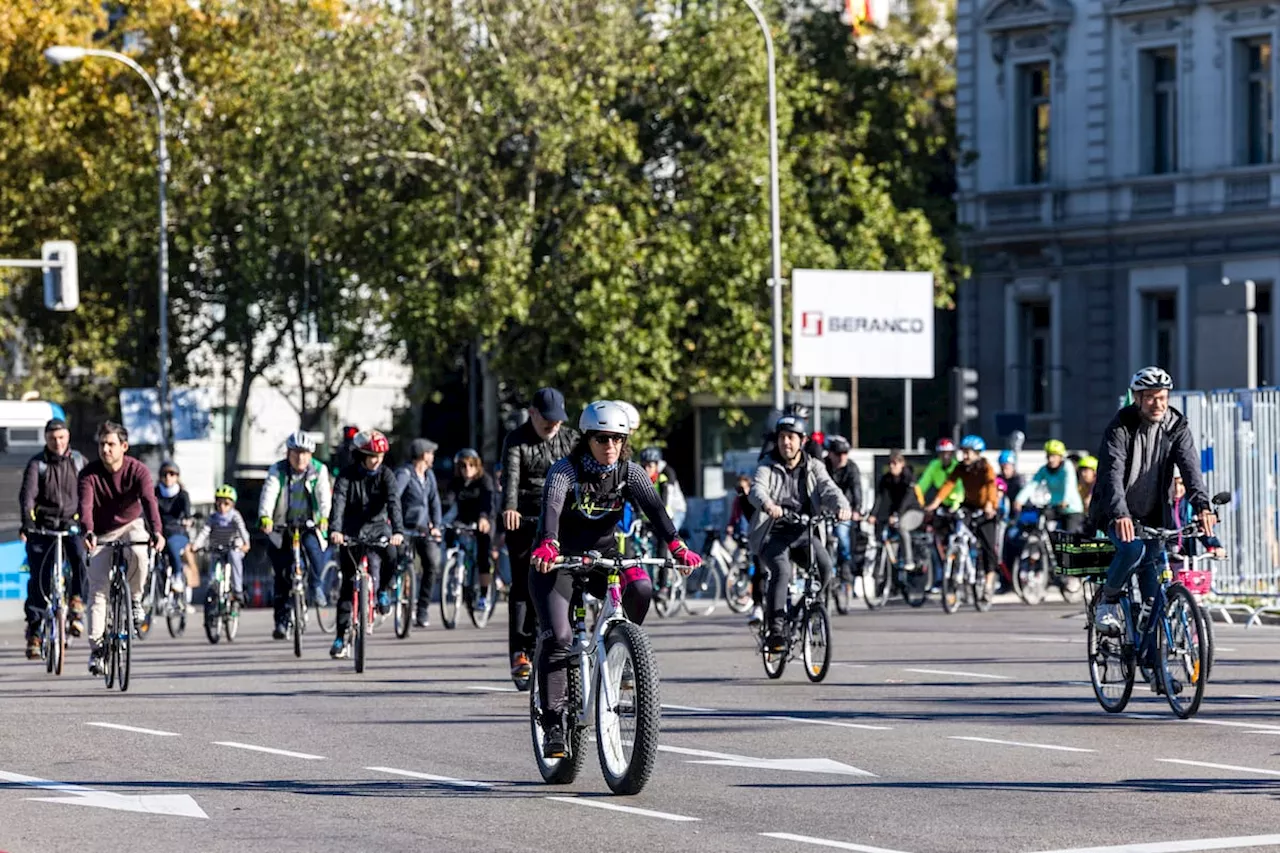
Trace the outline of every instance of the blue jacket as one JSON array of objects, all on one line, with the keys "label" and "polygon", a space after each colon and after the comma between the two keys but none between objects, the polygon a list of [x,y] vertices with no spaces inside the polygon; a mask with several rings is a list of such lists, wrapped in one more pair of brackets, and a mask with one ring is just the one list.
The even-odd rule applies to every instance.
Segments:
[{"label": "blue jacket", "polygon": [[395,471],[397,496],[400,500],[406,529],[412,533],[417,534],[431,527],[440,528],[442,524],[442,509],[438,484],[433,471],[429,468],[422,478],[418,477],[411,464],[407,463]]}]

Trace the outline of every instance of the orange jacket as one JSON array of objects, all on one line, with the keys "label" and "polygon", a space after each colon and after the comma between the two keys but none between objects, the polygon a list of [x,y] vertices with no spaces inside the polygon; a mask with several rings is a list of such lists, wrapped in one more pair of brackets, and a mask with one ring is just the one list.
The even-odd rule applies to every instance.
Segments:
[{"label": "orange jacket", "polygon": [[963,506],[972,509],[982,509],[989,505],[993,507],[998,506],[999,494],[997,487],[995,470],[985,459],[979,458],[975,463],[962,462],[954,468],[935,496],[933,501],[942,503],[955,487],[957,481],[962,482],[964,489]]}]

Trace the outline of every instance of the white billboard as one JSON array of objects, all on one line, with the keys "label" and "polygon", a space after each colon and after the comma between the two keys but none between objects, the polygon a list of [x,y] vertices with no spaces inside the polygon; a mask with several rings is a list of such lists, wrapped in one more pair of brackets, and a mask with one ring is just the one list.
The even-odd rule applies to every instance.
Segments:
[{"label": "white billboard", "polygon": [[803,377],[897,378],[934,378],[934,327],[933,274],[925,272],[809,270],[796,268],[792,273],[791,375]]}]

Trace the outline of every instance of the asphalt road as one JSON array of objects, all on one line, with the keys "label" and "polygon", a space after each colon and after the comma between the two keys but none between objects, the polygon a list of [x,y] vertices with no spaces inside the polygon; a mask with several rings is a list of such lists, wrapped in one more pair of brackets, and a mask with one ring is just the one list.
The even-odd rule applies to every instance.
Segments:
[{"label": "asphalt road", "polygon": [[1218,625],[1218,660],[1205,704],[1194,722],[1175,722],[1165,701],[1139,686],[1127,715],[1109,716],[1098,707],[1088,685],[1080,607],[999,605],[991,612],[944,615],[934,603],[919,612],[898,607],[834,618],[835,665],[824,684],[809,684],[797,663],[778,681],[767,681],[741,616],[648,621],[662,671],[663,747],[652,781],[638,797],[610,796],[592,752],[576,785],[556,789],[541,783],[531,752],[526,701],[505,676],[505,624],[445,631],[437,625],[399,642],[387,631],[374,636],[366,673],[327,658],[327,637],[310,633],[301,661],[287,643],[271,641],[267,613],[247,613],[237,643],[210,646],[194,623],[185,638],[153,637],[138,646],[130,692],[109,692],[85,672],[84,649],[77,647],[61,679],[26,661],[14,625],[0,653],[0,851],[198,851],[441,850],[811,851],[825,849],[927,853],[1108,850],[1144,853],[1226,849],[1280,850],[1280,631]]}]

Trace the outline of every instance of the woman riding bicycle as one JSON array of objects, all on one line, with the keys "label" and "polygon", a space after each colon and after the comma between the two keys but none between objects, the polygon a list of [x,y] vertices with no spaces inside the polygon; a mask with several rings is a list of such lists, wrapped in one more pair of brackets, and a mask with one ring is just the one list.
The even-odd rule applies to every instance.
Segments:
[{"label": "woman riding bicycle", "polygon": [[986,449],[985,441],[978,435],[967,435],[960,444],[964,459],[948,476],[946,481],[925,509],[929,513],[936,511],[958,485],[964,488],[963,508],[973,514],[969,527],[981,542],[978,563],[989,590],[998,575],[999,558],[996,508],[999,501],[995,470],[981,455]]},{"label": "woman riding bicycle", "polygon": [[[550,467],[544,488],[537,546],[531,556],[530,591],[540,627],[537,668],[544,735],[544,757],[557,758],[565,756],[564,712],[567,699],[567,673],[572,637],[570,615],[573,581],[570,573],[556,569],[556,559],[562,554],[577,556],[595,550],[608,557],[619,553],[614,529],[628,501],[634,502],[659,534],[677,565],[696,569],[702,559],[681,541],[647,473],[630,459],[631,422],[625,409],[614,401],[596,401],[585,408],[578,425],[583,434],[569,455]],[[622,607],[631,621],[641,625],[647,613],[653,589],[645,569],[637,567],[622,572]],[[598,598],[605,594],[608,574],[602,569],[591,573],[587,589]]]},{"label": "woman riding bicycle", "polygon": [[495,489],[493,479],[486,473],[478,451],[466,447],[454,456],[454,475],[446,486],[442,497],[446,515],[451,508],[455,510],[454,523],[465,525],[474,525],[476,529],[476,570],[479,576],[478,581],[479,596],[473,605],[475,611],[487,612],[488,602],[483,591],[488,589],[491,569],[491,521],[495,506]]}]

